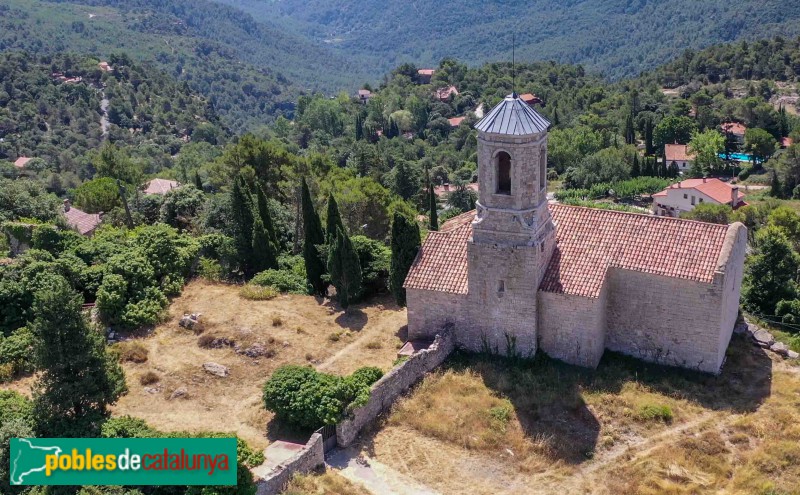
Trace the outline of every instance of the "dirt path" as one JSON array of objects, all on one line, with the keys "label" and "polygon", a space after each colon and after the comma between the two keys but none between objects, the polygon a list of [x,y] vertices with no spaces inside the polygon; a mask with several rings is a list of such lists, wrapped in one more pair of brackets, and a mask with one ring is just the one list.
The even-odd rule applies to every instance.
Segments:
[{"label": "dirt path", "polygon": [[337,449],[332,452],[326,462],[327,466],[335,470],[339,474],[349,480],[362,486],[375,495],[439,495],[439,493],[388,466],[366,456],[360,455],[358,449]]}]

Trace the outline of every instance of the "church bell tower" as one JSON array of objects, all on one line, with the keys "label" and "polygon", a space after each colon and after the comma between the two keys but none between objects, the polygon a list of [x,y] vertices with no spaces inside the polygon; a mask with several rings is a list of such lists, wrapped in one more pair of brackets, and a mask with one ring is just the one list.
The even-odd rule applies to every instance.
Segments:
[{"label": "church bell tower", "polygon": [[476,216],[472,224],[473,234],[468,243],[469,297],[475,312],[473,319],[484,339],[481,346],[489,345],[493,352],[531,355],[536,351],[537,291],[555,244],[554,228],[547,205],[547,133],[550,123],[516,95],[508,96],[477,123],[479,195]]}]

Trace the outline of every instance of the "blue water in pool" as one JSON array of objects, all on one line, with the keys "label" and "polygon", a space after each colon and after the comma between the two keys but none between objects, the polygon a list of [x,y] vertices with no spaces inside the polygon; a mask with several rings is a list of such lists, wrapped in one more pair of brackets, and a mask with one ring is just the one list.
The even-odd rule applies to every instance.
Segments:
[{"label": "blue water in pool", "polygon": [[[731,153],[730,155],[731,159],[748,162],[752,161],[752,155],[739,153]],[[720,153],[718,157],[725,159],[726,155],[724,153]]]}]

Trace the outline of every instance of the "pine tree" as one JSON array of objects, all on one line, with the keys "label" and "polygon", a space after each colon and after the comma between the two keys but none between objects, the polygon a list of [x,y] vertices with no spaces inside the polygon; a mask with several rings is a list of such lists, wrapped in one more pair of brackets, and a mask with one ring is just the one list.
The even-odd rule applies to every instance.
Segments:
[{"label": "pine tree", "polygon": [[239,176],[234,180],[230,195],[232,218],[231,218],[234,241],[237,250],[237,254],[240,265],[246,276],[252,275],[252,246],[254,215],[254,211],[253,202],[246,182],[243,177]]},{"label": "pine tree", "polygon": [[202,181],[200,177],[198,172],[196,170],[194,177],[194,182],[195,186],[198,190],[202,191],[204,190]]},{"label": "pine tree", "polygon": [[252,268],[254,272],[260,272],[269,269],[274,269],[278,268],[277,257],[273,243],[270,239],[269,234],[261,219],[257,216],[254,221],[252,243]]},{"label": "pine tree", "polygon": [[419,227],[416,222],[410,220],[400,213],[395,213],[392,224],[391,239],[390,288],[398,305],[406,306],[406,292],[403,286],[406,277],[421,245]]},{"label": "pine tree", "polygon": [[336,200],[331,192],[328,199],[326,225],[326,242],[331,245],[335,239],[337,229],[347,232],[343,224]]},{"label": "pine tree", "polygon": [[433,184],[429,182],[429,207],[430,211],[429,222],[429,230],[434,231],[438,231],[438,220],[437,203],[436,196],[434,190]]},{"label": "pine tree", "polygon": [[301,191],[301,197],[302,213],[304,233],[303,256],[305,264],[307,282],[312,288],[315,294],[324,294],[326,290],[327,286],[322,277],[326,274],[325,264],[321,258],[317,246],[325,244],[325,234],[322,229],[321,222],[315,208],[305,179],[303,177]]},{"label": "pine tree", "polygon": [[274,246],[273,249],[277,252],[279,246],[276,229],[272,220],[266,195],[263,189],[260,185],[256,185],[257,212],[268,235],[271,242]]},{"label": "pine tree", "polygon": [[337,229],[335,240],[331,245],[329,251],[328,266],[331,282],[335,287],[340,305],[346,310],[350,304],[357,301],[362,291],[362,277],[359,257],[346,233],[341,229]]},{"label": "pine tree", "polygon": [[90,328],[81,311],[82,297],[74,292],[63,277],[53,275],[47,288],[35,293],[33,308],[34,322],[31,329],[36,337],[34,351],[38,376],[34,391],[34,407],[37,437],[89,437],[98,436],[102,424],[109,415],[108,406],[114,404],[125,390],[124,374],[116,360],[107,354],[103,336]]},{"label": "pine tree", "polygon": [[634,153],[631,171],[631,177],[634,178],[639,177],[641,174],[641,170],[639,162],[639,157],[638,153]]}]

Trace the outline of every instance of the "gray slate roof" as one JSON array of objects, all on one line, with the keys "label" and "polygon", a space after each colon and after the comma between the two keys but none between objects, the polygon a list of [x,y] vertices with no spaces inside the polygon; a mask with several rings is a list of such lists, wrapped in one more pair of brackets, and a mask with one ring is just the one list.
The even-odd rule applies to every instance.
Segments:
[{"label": "gray slate roof", "polygon": [[551,123],[523,101],[515,93],[508,96],[475,125],[476,129],[482,132],[509,135],[525,135],[541,133],[546,131]]}]

